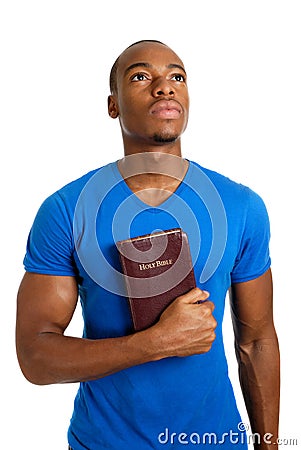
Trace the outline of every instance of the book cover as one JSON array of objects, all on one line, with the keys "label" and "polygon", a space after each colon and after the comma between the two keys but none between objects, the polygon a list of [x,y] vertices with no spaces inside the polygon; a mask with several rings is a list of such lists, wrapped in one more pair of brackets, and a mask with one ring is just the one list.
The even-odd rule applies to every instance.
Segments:
[{"label": "book cover", "polygon": [[196,286],[187,234],[181,228],[176,228],[125,240],[116,243],[119,253],[123,272],[135,331],[139,331],[147,328],[156,323],[162,313],[171,302],[179,296],[184,294]]}]

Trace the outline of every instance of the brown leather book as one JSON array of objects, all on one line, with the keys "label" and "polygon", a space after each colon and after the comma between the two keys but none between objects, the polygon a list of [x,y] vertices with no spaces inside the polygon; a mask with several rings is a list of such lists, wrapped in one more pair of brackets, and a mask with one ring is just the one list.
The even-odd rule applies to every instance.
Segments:
[{"label": "brown leather book", "polygon": [[121,241],[116,243],[119,253],[132,315],[134,330],[139,331],[145,329],[156,323],[165,309],[174,299],[190,290],[196,286],[187,234],[181,228],[176,228]]}]

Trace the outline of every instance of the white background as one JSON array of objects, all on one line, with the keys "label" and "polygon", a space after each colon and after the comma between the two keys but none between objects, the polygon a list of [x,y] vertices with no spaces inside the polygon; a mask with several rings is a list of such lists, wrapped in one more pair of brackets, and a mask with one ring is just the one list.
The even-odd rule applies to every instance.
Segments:
[{"label": "white background", "polygon": [[[154,0],[147,2],[54,0],[50,1],[6,0],[0,4],[1,178],[1,391],[1,440],[7,449],[65,450],[67,429],[77,385],[64,385],[40,387],[31,385],[23,378],[17,364],[14,347],[15,297],[23,272],[22,262],[28,232],[40,203],[55,190],[88,171],[122,157],[122,145],[118,124],[107,116],[106,107],[109,71],[115,59],[126,46],[140,39],[159,39],[172,47],[184,61],[189,77],[191,103],[190,124],[183,138],[183,155],[251,187],[263,197],[269,211],[272,231],[271,249],[275,288],[275,317],[282,357],[282,391],[280,436],[284,439],[299,439],[298,446],[283,446],[283,448],[301,448],[300,423],[300,284],[300,179],[299,168],[301,109],[301,3],[293,0],[214,1],[176,0],[172,2]],[[229,365],[242,415],[246,417],[238,385],[230,320],[227,311],[225,321],[225,339],[229,356]],[[81,321],[78,313],[69,332],[81,335]]]}]

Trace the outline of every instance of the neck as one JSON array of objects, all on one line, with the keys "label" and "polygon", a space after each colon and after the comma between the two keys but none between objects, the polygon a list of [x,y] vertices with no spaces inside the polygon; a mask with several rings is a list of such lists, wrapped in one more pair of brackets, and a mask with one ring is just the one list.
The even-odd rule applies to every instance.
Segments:
[{"label": "neck", "polygon": [[182,181],[187,169],[187,161],[180,156],[159,151],[155,151],[151,152],[145,152],[126,155],[118,164],[121,174],[125,180],[131,179],[132,183],[136,180],[136,182],[142,185],[155,187],[155,185],[170,184],[172,178],[172,184],[176,184]]},{"label": "neck", "polygon": [[177,136],[172,139],[171,140],[171,136],[166,135],[165,138],[163,135],[153,136],[148,137],[135,135],[133,136],[122,129],[122,136],[124,147],[124,152],[125,156],[127,156],[139,153],[162,153],[171,154],[177,156],[181,156],[181,137]]},{"label": "neck", "polygon": [[163,145],[140,145],[138,150],[137,145],[129,147],[125,145],[125,157],[117,163],[122,176],[130,189],[143,201],[152,206],[157,206],[165,201],[177,188],[182,181],[188,168],[188,162],[182,158],[181,154],[180,139],[176,142]]},{"label": "neck", "polygon": [[154,152],[150,153],[139,153],[126,156],[118,162],[119,169],[124,179],[131,191],[137,195],[143,202],[152,206],[157,206],[164,202],[178,187],[182,181],[188,169],[188,162],[181,157],[159,152]]}]

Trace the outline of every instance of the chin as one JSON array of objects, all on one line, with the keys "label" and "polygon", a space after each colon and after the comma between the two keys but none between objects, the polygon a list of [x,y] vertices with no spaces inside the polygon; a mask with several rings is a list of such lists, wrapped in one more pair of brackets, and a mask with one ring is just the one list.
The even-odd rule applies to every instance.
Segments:
[{"label": "chin", "polygon": [[178,135],[173,135],[159,134],[155,133],[153,136],[153,141],[156,143],[166,144],[176,142],[179,137]]}]

